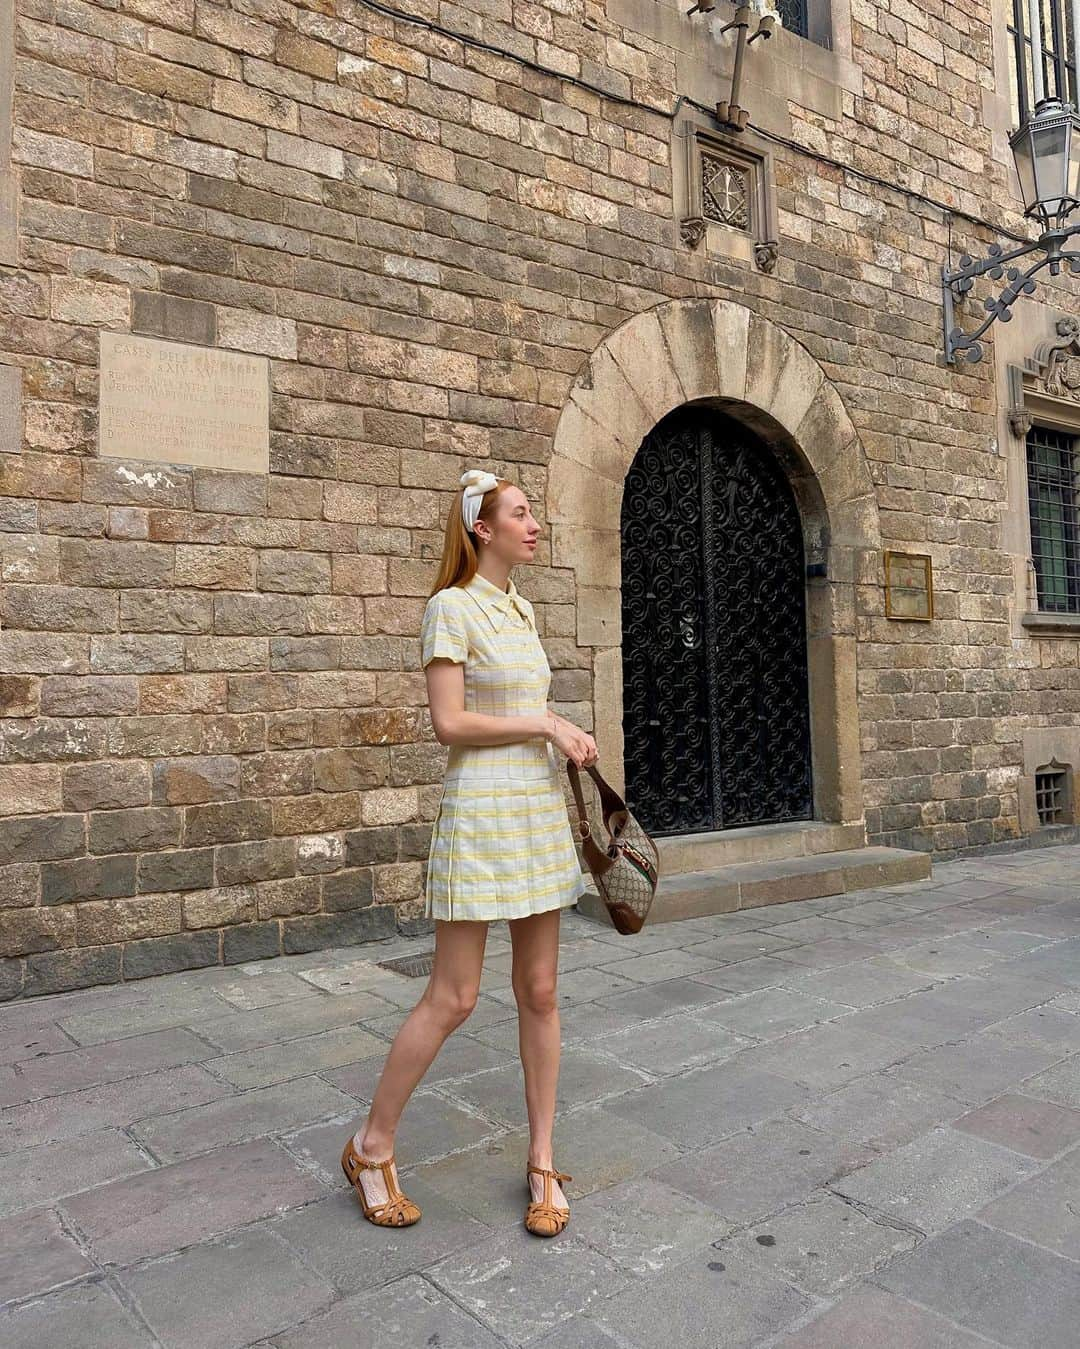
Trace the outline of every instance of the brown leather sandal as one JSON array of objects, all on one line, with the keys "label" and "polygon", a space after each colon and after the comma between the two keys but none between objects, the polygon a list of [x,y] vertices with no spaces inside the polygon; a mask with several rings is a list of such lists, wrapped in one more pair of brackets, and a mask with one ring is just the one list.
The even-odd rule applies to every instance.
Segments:
[{"label": "brown leather sandal", "polygon": [[552,1179],[567,1183],[573,1179],[570,1175],[556,1170],[527,1165],[527,1182],[531,1195],[531,1186],[528,1181],[528,1173],[536,1173],[544,1176],[544,1187],[542,1200],[530,1202],[526,1210],[524,1222],[529,1231],[539,1236],[552,1236],[558,1234],[566,1227],[569,1217],[569,1208],[556,1208],[551,1201]]},{"label": "brown leather sandal", "polygon": [[[347,1178],[354,1187],[362,1204],[364,1217],[376,1225],[393,1226],[404,1226],[414,1224],[421,1216],[421,1209],[405,1196],[396,1183],[391,1167],[395,1160],[393,1155],[382,1161],[372,1161],[362,1156],[355,1147],[351,1136],[345,1146],[341,1159],[342,1168]],[[366,1169],[378,1169],[382,1171],[389,1199],[381,1203],[368,1204],[360,1180],[361,1172]]]}]

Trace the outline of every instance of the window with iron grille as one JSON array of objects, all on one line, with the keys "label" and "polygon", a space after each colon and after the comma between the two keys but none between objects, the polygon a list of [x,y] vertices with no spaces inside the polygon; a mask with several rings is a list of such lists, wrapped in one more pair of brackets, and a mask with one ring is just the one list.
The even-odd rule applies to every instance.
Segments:
[{"label": "window with iron grille", "polygon": [[1050,613],[1080,613],[1080,438],[1072,434],[1036,425],[1027,434],[1027,468],[1032,561],[1035,569],[1039,611]]},{"label": "window with iron grille", "polygon": [[1069,770],[1055,762],[1035,772],[1035,790],[1037,814],[1041,826],[1069,823]]},{"label": "window with iron grille", "polygon": [[[1011,107],[1014,127],[1026,121],[1041,97],[1057,97],[1063,102],[1077,102],[1078,84],[1074,53],[1072,5],[1063,0],[1012,0],[1012,22],[1007,26],[1012,49],[1011,90]],[[1033,7],[1037,12],[1037,24],[1033,22]]]}]

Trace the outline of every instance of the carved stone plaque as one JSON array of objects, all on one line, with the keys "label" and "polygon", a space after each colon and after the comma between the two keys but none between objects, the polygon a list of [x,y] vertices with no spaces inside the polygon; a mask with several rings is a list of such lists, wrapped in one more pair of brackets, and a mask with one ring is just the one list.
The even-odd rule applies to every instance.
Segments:
[{"label": "carved stone plaque", "polygon": [[100,333],[99,454],[106,456],[264,473],[269,469],[269,364],[266,357],[118,333]]},{"label": "carved stone plaque", "polygon": [[885,615],[893,619],[927,622],[933,620],[932,558],[928,555],[914,554],[885,550]]}]

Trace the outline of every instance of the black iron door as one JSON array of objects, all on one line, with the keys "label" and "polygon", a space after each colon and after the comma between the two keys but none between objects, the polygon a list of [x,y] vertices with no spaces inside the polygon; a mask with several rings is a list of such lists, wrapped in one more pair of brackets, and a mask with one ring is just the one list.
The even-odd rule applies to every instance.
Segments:
[{"label": "black iron door", "polygon": [[626,478],[622,511],[622,628],[625,774],[628,803],[651,834],[669,835],[812,817],[812,797],[806,655],[805,568],[800,519],[791,488],[767,446],[735,421],[709,409],[682,409],[663,420],[643,442]]}]

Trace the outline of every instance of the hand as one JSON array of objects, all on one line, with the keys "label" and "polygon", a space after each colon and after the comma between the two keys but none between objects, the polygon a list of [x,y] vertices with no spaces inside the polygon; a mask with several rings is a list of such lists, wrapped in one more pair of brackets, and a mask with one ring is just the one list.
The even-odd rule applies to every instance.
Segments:
[{"label": "hand", "polygon": [[556,718],[556,732],[551,742],[580,768],[594,764],[598,758],[597,748],[593,737],[562,718]]}]

